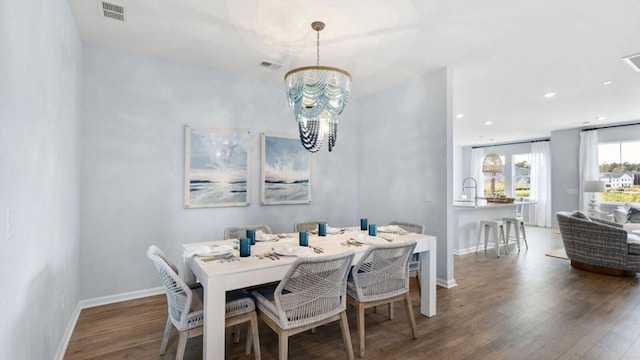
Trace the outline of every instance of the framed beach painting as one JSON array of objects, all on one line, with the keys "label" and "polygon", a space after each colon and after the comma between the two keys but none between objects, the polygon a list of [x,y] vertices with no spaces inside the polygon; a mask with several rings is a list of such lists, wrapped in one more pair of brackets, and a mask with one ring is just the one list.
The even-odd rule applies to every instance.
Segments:
[{"label": "framed beach painting", "polygon": [[197,128],[186,125],[185,130],[185,208],[248,206],[250,201],[250,188],[249,184],[250,166],[250,132],[245,130],[227,129]]},{"label": "framed beach painting", "polygon": [[292,204],[309,204],[311,200],[311,157],[309,152],[300,144],[300,140],[296,137],[292,137],[262,133],[261,138],[261,205]]}]

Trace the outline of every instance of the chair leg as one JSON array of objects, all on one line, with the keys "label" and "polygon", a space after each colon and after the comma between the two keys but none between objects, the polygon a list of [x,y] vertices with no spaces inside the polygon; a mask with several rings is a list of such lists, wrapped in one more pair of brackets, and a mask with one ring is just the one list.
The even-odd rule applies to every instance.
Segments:
[{"label": "chair leg", "polygon": [[346,312],[346,310],[340,314],[340,324],[343,337],[344,347],[345,347],[345,351],[349,360],[354,360],[353,349],[351,339]]},{"label": "chair leg", "polygon": [[279,333],[279,359],[282,360],[287,360],[288,358],[288,334],[283,333]]},{"label": "chair leg", "polygon": [[502,225],[498,225],[496,231],[499,231],[499,235],[498,233],[499,238],[501,238],[505,245],[505,254],[509,255],[508,254],[508,238],[505,237],[504,230],[504,224]]},{"label": "chair leg", "polygon": [[522,236],[522,240],[523,238],[526,248],[527,249],[528,249],[528,245],[526,236],[525,229],[524,221],[520,221],[521,230]]},{"label": "chair leg", "polygon": [[483,225],[480,225],[479,230],[478,228],[477,244],[475,253],[477,254],[479,247],[482,234],[484,227]]},{"label": "chair leg", "polygon": [[491,227],[487,225],[485,225],[484,228],[485,235],[484,242],[484,247],[485,253],[488,245],[488,243],[489,235]]},{"label": "chair leg", "polygon": [[498,228],[497,224],[495,228],[492,227],[494,231],[494,239],[496,250],[496,254],[499,259],[500,255],[500,247],[499,230],[499,226]]},{"label": "chair leg", "polygon": [[[260,346],[258,326],[258,321],[257,316],[254,312],[251,316],[250,326],[249,327],[251,331],[250,332],[253,344],[254,358],[256,360],[261,360],[261,351]],[[249,356],[249,351],[245,354]]]},{"label": "chair leg", "polygon": [[240,339],[240,327],[239,325],[235,325],[233,329],[234,338],[234,342],[235,344],[239,343]]},{"label": "chair leg", "polygon": [[176,355],[176,360],[183,360],[184,354],[189,333],[188,329],[187,331],[184,331],[180,332],[177,350]]},{"label": "chair leg", "polygon": [[407,313],[407,317],[408,316],[410,321],[410,325],[414,339],[417,339],[417,326],[415,320],[410,293],[406,292],[404,298],[405,296],[405,305]]},{"label": "chair leg", "polygon": [[393,302],[390,302],[388,305],[389,319],[392,320],[393,320],[394,315],[393,306]]},{"label": "chair leg", "polygon": [[357,328],[359,339],[359,357],[363,357],[365,353],[365,320],[364,318],[365,314],[364,310],[364,306],[358,303],[356,307],[357,307]]},{"label": "chair leg", "polygon": [[416,276],[417,281],[417,285],[419,293],[420,297],[421,295],[421,286],[420,284],[421,278],[420,271],[421,273],[421,268],[418,268]]},{"label": "chair leg", "polygon": [[171,321],[169,317],[167,317],[167,321],[165,326],[163,338],[161,346],[160,353],[161,355],[165,354],[172,327],[173,326]]},{"label": "chair leg", "polygon": [[518,251],[520,251],[521,250],[520,243],[521,245],[520,240],[519,221],[515,223],[514,224],[514,229],[516,240]]},{"label": "chair leg", "polygon": [[252,326],[251,322],[247,328],[247,338],[245,342],[245,356],[247,356],[251,354],[252,346],[253,335],[252,332]]}]

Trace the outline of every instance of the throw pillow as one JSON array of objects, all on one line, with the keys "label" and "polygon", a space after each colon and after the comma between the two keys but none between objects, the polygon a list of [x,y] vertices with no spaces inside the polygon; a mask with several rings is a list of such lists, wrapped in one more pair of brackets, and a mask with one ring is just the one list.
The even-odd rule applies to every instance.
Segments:
[{"label": "throw pillow", "polygon": [[630,207],[627,213],[627,221],[631,223],[640,223],[640,209],[639,209],[635,207]]},{"label": "throw pillow", "polygon": [[576,210],[572,212],[571,215],[572,216],[576,218],[578,218],[586,220],[591,221],[591,220],[584,212],[579,210]]},{"label": "throw pillow", "polygon": [[627,217],[628,211],[623,208],[617,208],[612,210],[614,221],[617,223],[623,224],[627,222]]}]

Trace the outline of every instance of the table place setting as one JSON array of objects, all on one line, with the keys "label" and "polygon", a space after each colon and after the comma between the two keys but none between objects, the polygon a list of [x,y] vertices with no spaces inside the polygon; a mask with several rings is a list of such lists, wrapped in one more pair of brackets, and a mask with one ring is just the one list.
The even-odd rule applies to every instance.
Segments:
[{"label": "table place setting", "polygon": [[273,241],[277,242],[282,238],[278,235],[274,234],[267,234],[262,231],[256,231],[255,234],[255,241],[260,242],[266,242]]}]

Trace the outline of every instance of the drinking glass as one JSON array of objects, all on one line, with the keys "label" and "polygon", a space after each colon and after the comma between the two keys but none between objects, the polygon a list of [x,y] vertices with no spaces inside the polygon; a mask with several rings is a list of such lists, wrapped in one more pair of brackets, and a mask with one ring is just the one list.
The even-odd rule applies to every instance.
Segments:
[{"label": "drinking glass", "polygon": [[247,229],[246,232],[246,237],[250,239],[250,243],[251,245],[255,245],[256,239],[255,230],[251,229]]},{"label": "drinking glass", "polygon": [[367,230],[368,228],[368,219],[366,218],[361,218],[360,221],[360,229],[363,230]]},{"label": "drinking glass", "polygon": [[322,223],[318,224],[318,235],[321,236],[326,236],[326,223]]},{"label": "drinking glass", "polygon": [[250,246],[252,241],[248,238],[241,238],[239,241],[239,247],[240,257],[246,257],[250,256],[251,252]]},{"label": "drinking glass", "polygon": [[299,245],[302,246],[306,247],[309,245],[308,241],[308,237],[309,233],[306,231],[303,231],[299,232]]}]

